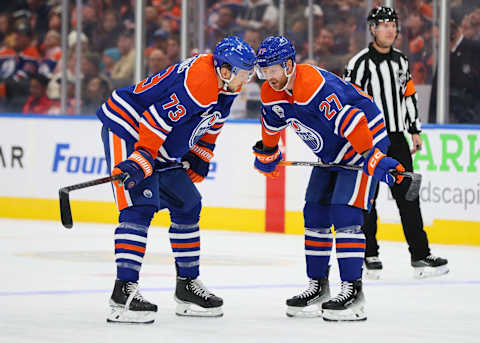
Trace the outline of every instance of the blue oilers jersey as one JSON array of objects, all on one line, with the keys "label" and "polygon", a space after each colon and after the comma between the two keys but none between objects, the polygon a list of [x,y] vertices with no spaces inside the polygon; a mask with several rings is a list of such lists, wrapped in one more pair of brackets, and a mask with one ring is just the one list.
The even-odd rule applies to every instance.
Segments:
[{"label": "blue oilers jersey", "polygon": [[203,136],[207,143],[214,143],[229,114],[232,103],[239,92],[235,93],[226,92],[218,88],[218,82],[213,63],[213,55],[200,55],[187,59],[143,80],[136,85],[132,85],[115,90],[110,97],[97,111],[97,115],[106,127],[122,138],[128,141],[136,141],[136,147],[142,147],[146,149],[160,161],[167,162],[176,160],[184,155]]},{"label": "blue oilers jersey", "polygon": [[275,91],[266,81],[261,88],[262,111],[262,134],[264,145],[273,146],[278,143],[279,132],[289,125],[295,132],[323,163],[337,163],[355,165],[361,165],[364,160],[361,153],[375,146],[385,152],[390,144],[385,127],[383,115],[370,97],[359,90],[353,85],[325,70],[306,64],[298,64],[296,68],[296,76],[292,92],[284,91]]}]

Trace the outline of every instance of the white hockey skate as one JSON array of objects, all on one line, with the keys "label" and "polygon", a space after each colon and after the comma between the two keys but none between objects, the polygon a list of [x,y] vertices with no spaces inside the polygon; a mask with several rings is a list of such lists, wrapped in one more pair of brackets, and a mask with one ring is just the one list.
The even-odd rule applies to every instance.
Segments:
[{"label": "white hockey skate", "polygon": [[343,281],[341,284],[341,291],[337,296],[322,304],[323,314],[323,319],[326,321],[362,321],[367,319],[364,307],[365,303],[362,287],[362,280],[356,280],[354,281]]},{"label": "white hockey skate", "polygon": [[322,316],[322,309],[321,307],[322,303],[330,298],[330,290],[327,276],[326,278],[310,279],[308,288],[301,293],[291,298],[287,299],[286,303],[287,307],[286,314],[289,317],[298,317],[309,318]]},{"label": "white hockey skate", "polygon": [[374,280],[379,280],[380,278],[383,267],[382,263],[378,256],[373,256],[369,257],[364,258],[364,264],[363,275],[365,279]]},{"label": "white hockey skate", "polygon": [[150,324],[154,322],[154,316],[157,311],[157,305],[151,303],[144,299],[142,295],[138,291],[138,284],[134,282],[129,282],[118,280],[116,280],[112,295],[109,301],[110,307],[110,313],[107,318],[107,322],[114,323],[145,324]]},{"label": "white hockey skate", "polygon": [[221,298],[211,293],[207,289],[198,278],[194,279],[188,278],[177,277],[176,289],[174,298],[177,303],[176,314],[180,316],[207,317],[219,317],[223,316],[223,308],[222,310],[223,301]]},{"label": "white hockey skate", "polygon": [[414,269],[414,278],[421,279],[439,276],[447,274],[449,272],[449,268],[447,266],[449,260],[439,257],[434,256],[430,255],[423,259],[411,262],[411,264]]}]

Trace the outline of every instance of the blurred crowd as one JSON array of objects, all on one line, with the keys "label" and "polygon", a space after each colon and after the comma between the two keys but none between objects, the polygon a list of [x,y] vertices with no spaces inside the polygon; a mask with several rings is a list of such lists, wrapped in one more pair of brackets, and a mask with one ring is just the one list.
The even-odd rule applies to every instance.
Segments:
[{"label": "blurred crowd", "polygon": [[[61,56],[64,52],[67,57],[67,114],[89,114],[93,114],[112,90],[133,83],[135,54],[134,45],[134,22],[135,0],[82,0],[82,32],[77,38],[76,27],[76,1],[69,1],[68,51],[61,50],[61,0],[17,0],[0,2],[0,112],[49,113],[60,113]],[[313,13],[313,47],[309,55],[308,31],[309,8],[306,1],[285,0],[285,35],[293,41],[297,50],[297,62],[314,64],[342,76],[346,61],[368,44],[369,38],[366,21],[367,3],[380,6],[384,1],[348,0],[314,0]],[[231,34],[242,36],[255,50],[265,36],[278,33],[279,9],[278,0],[205,0],[205,52],[212,51],[219,40]],[[438,40],[438,27],[434,20],[434,7],[431,0],[396,0],[395,5],[400,16],[401,28],[395,45],[409,57],[411,70],[415,85],[431,84],[435,77],[435,45]],[[146,34],[145,63],[147,76],[157,73],[180,59],[180,40],[181,0],[146,0],[145,15]],[[480,37],[480,3],[476,0],[450,0],[452,19],[457,35],[451,35],[452,49],[460,38],[467,40],[478,56]],[[236,106],[232,111],[243,117],[258,117],[260,80],[253,80],[243,91]],[[75,105],[75,81],[81,81],[82,101]],[[76,51],[77,41],[81,42],[81,74],[76,72],[77,57]],[[189,42],[189,56],[200,52],[194,42]],[[480,71],[477,65],[471,65],[470,75],[475,79]],[[189,25],[189,37],[199,36],[194,25]],[[190,4],[192,11],[198,11],[193,0]],[[81,108],[80,113],[75,112],[78,104]],[[474,58],[470,63],[479,63]],[[450,79],[455,82],[453,74]]]}]

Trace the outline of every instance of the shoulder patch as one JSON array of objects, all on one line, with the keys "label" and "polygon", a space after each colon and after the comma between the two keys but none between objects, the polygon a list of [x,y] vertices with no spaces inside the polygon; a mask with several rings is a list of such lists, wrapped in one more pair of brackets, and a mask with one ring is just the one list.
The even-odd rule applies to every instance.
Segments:
[{"label": "shoulder patch", "polygon": [[207,107],[218,100],[218,86],[215,69],[213,63],[213,54],[208,54],[197,58],[187,70],[184,83],[186,91],[195,103],[202,107]]},{"label": "shoulder patch", "polygon": [[325,80],[320,71],[314,67],[310,65],[304,64],[299,64],[296,68],[296,77],[293,90],[294,97],[294,101],[299,104],[303,105],[309,103],[313,98],[322,88],[325,83]]},{"label": "shoulder patch", "polygon": [[284,91],[276,91],[269,85],[268,81],[265,81],[262,86],[260,95],[262,103],[265,105],[271,105],[280,102],[293,102],[291,97]]}]

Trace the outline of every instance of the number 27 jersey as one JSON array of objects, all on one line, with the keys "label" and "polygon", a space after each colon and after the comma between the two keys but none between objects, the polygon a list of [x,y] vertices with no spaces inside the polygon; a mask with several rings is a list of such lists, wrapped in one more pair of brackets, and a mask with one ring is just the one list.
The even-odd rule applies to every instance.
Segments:
[{"label": "number 27 jersey", "polygon": [[385,127],[383,114],[368,95],[364,94],[350,83],[344,81],[337,76],[325,70],[306,64],[297,64],[296,69],[296,76],[292,92],[284,91],[275,91],[266,81],[262,86],[261,92],[262,108],[262,138],[265,145],[274,146],[278,143],[279,132],[289,125],[295,132],[323,163],[337,163],[355,165],[361,165],[364,160],[361,153],[375,146],[385,152],[390,144]]}]

